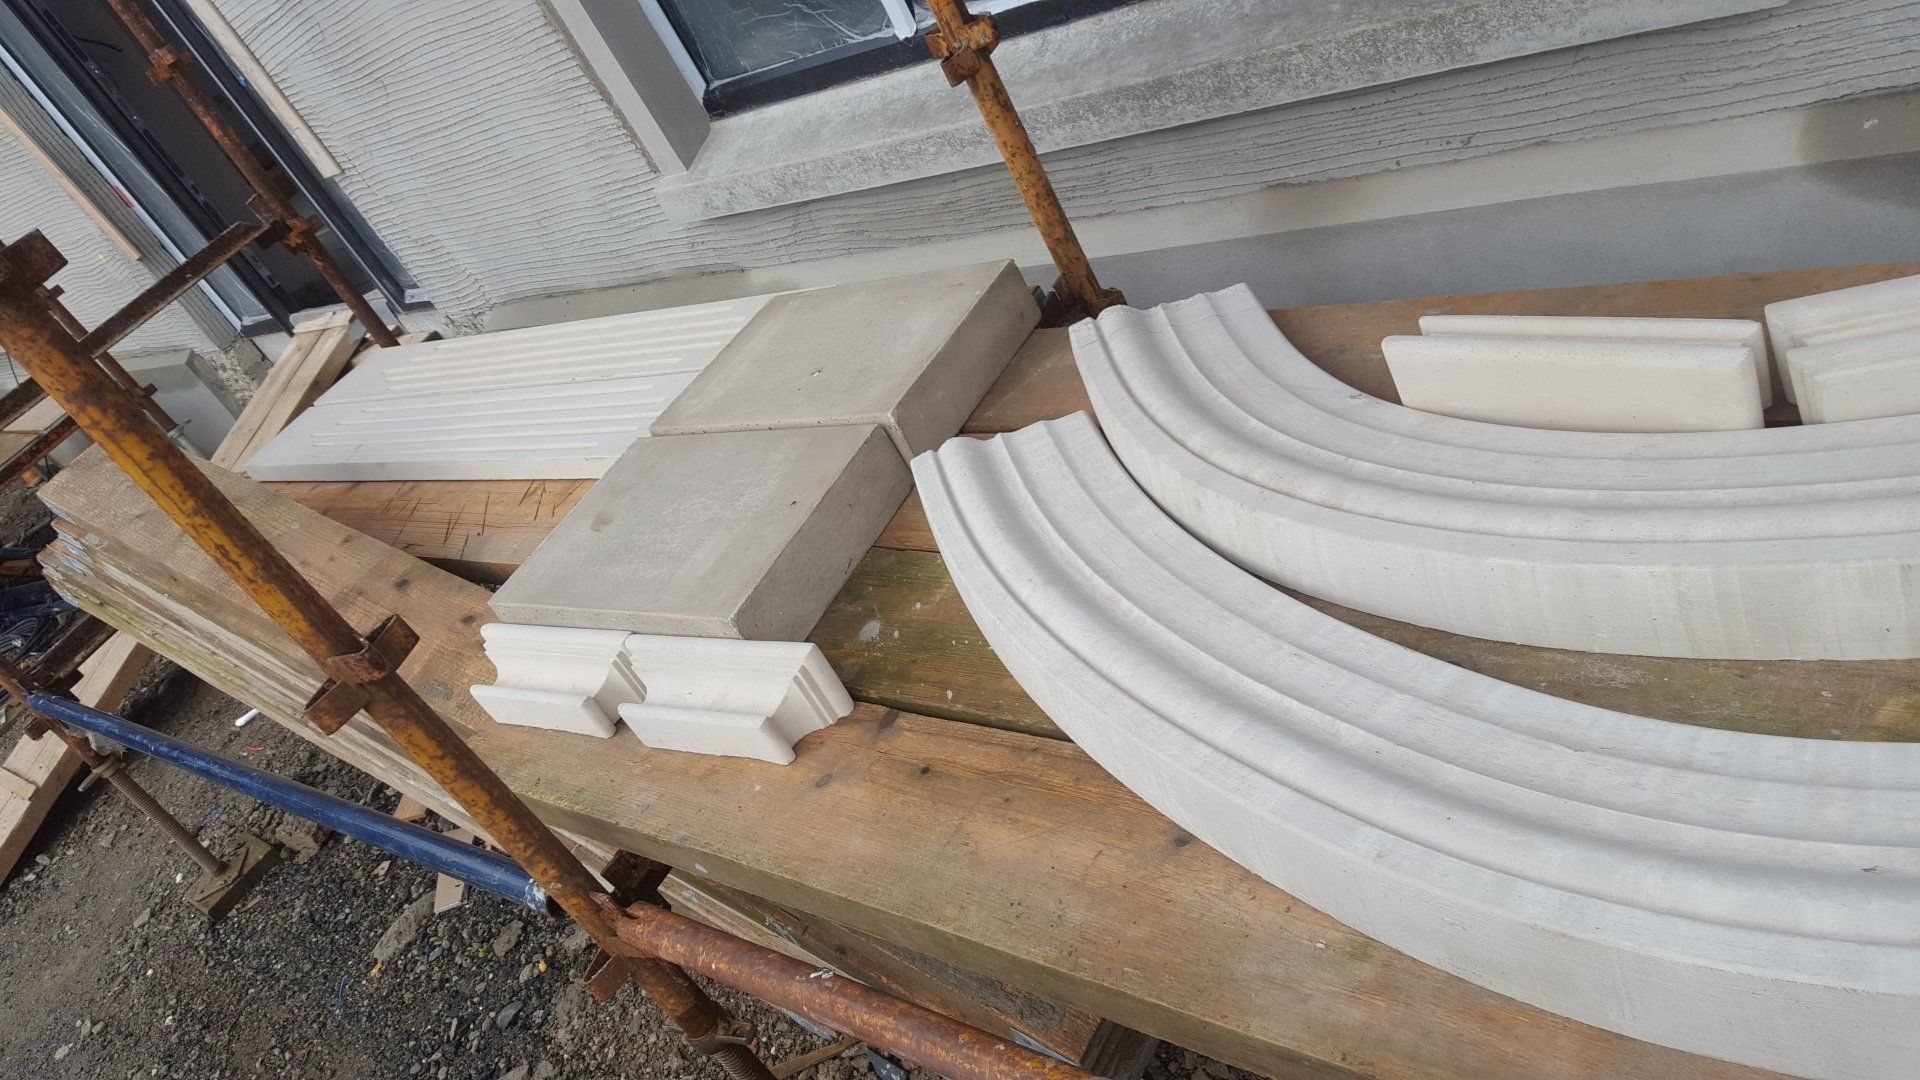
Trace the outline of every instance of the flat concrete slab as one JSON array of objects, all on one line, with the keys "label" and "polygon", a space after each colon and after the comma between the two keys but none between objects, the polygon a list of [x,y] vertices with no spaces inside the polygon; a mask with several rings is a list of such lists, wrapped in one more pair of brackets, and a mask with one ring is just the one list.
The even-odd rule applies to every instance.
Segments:
[{"label": "flat concrete slab", "polygon": [[910,490],[908,469],[877,425],[719,433],[642,439],[629,448],[491,600],[492,609],[505,621],[524,624],[625,630],[638,633],[767,640],[802,640]]},{"label": "flat concrete slab", "polygon": [[1039,320],[1030,290],[1011,262],[983,264],[776,297],[651,424],[654,436],[870,423],[882,426],[906,459],[934,448],[957,431]]}]

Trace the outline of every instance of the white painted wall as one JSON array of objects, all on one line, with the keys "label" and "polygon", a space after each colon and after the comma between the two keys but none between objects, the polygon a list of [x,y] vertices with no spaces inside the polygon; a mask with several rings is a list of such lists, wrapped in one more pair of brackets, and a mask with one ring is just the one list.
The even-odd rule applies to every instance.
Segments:
[{"label": "white painted wall", "polygon": [[[70,261],[52,282],[65,288],[63,300],[85,325],[97,324],[152,283],[156,275],[142,263],[129,258],[38,161],[10,134],[0,129],[0,238],[10,242],[35,229],[41,230]],[[180,305],[173,305],[129,336],[115,353],[125,355],[168,349],[214,350],[213,344]],[[0,387],[14,384],[13,373],[0,371]]]},{"label": "white painted wall", "polygon": [[[531,298],[756,269],[778,278],[793,264],[852,259],[926,265],[954,238],[968,239],[968,258],[1021,257],[1032,243],[1023,210],[1002,170],[986,168],[793,206],[689,223],[670,221],[654,198],[655,172],[540,0],[302,0],[218,0],[221,8],[344,169],[340,183],[455,326],[473,327],[498,306]],[[1782,8],[1445,74],[1050,155],[1050,164],[1070,211],[1094,233],[1104,218],[1233,199],[1493,155],[1734,118],[1901,89],[1920,81],[1920,0],[1800,0]],[[1246,236],[1284,233],[1295,227],[1280,208],[1242,223]],[[1821,246],[1815,232],[1777,235],[1774,261],[1793,263],[1789,241]],[[1647,262],[1684,262],[1691,252],[1655,237]],[[1344,221],[1364,221],[1392,214],[1348,207]],[[1778,228],[1756,209],[1737,228]],[[1914,208],[1895,205],[1887,213],[1904,222]],[[1514,198],[1539,195],[1522,184]],[[1715,172],[1704,160],[1693,175]]]}]

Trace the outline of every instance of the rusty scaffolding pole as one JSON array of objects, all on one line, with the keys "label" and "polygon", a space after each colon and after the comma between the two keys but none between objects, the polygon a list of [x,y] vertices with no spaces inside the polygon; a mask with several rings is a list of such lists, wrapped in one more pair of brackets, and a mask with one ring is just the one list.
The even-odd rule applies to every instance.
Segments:
[{"label": "rusty scaffolding pole", "polygon": [[160,429],[143,415],[138,397],[107,374],[77,335],[50,313],[46,282],[65,265],[65,258],[37,231],[0,250],[0,346],[13,356],[101,447],[329,676],[307,704],[306,718],[329,735],[363,710],[587,931],[610,959],[594,979],[601,996],[631,978],[679,1025],[695,1048],[711,1054],[736,1078],[772,1077],[747,1046],[751,1038],[675,962],[957,1080],[1085,1078],[1092,1074],[844,979],[812,979],[813,969],[658,907],[621,907],[552,832],[396,672],[419,638],[396,614],[362,636]]},{"label": "rusty scaffolding pole", "polygon": [[145,52],[150,63],[149,78],[158,85],[171,85],[255,193],[253,207],[275,231],[269,239],[308,259],[365,329],[369,338],[382,348],[398,345],[397,336],[360,292],[353,287],[338,263],[316,235],[324,222],[301,215],[271,176],[265,163],[246,143],[213,96],[203,89],[193,72],[198,62],[189,51],[168,41],[142,7],[142,0],[107,0],[114,14]]},{"label": "rusty scaffolding pole", "polygon": [[963,0],[926,0],[938,27],[927,34],[927,43],[951,85],[966,83],[1060,274],[1055,286],[1054,308],[1046,313],[1048,323],[1061,324],[1096,315],[1109,307],[1126,303],[1120,291],[1102,287],[1047,175],[1036,148],[990,55],[1000,41],[998,29],[990,15],[972,16]]}]

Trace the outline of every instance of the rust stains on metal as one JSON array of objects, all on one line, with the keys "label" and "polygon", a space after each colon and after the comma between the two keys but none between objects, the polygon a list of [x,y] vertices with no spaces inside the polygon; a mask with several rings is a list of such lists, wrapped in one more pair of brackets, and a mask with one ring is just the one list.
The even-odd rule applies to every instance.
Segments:
[{"label": "rust stains on metal", "polygon": [[149,76],[156,84],[172,86],[253,190],[260,204],[285,231],[281,241],[288,249],[308,258],[378,346],[389,347],[399,344],[396,336],[347,278],[338,263],[314,235],[321,223],[300,215],[261,160],[245,142],[212,95],[204,90],[194,75],[195,58],[166,39],[141,6],[141,0],[107,0],[115,15],[146,53],[150,62]]},{"label": "rust stains on metal", "polygon": [[926,36],[930,51],[938,58],[951,85],[967,84],[1059,272],[1054,309],[1047,312],[1049,323],[1059,324],[1098,314],[1101,310],[1126,302],[1119,291],[1101,286],[1049,179],[1035,147],[991,58],[1000,37],[991,16],[970,15],[963,0],[926,0],[939,28]]},{"label": "rust stains on metal", "polygon": [[820,1025],[847,1034],[953,1080],[1082,1080],[1092,1075],[1076,1067],[813,966],[767,950],[700,923],[644,903],[620,909],[604,898],[610,920],[629,949],[652,955],[745,992]]},{"label": "rust stains on metal", "polygon": [[257,222],[235,224],[216,236],[208,245],[168,271],[121,309],[87,334],[82,342],[83,350],[96,358],[255,241],[285,231],[281,225]]}]

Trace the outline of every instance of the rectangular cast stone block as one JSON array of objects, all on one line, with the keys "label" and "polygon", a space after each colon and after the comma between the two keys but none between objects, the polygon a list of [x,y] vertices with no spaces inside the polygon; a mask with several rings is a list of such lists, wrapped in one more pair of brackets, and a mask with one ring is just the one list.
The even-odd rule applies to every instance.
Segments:
[{"label": "rectangular cast stone block", "polygon": [[1749,348],[1742,346],[1638,342],[1397,336],[1384,339],[1382,349],[1403,405],[1430,413],[1520,427],[1603,432],[1670,432],[1760,428],[1764,411]]},{"label": "rectangular cast stone block", "polygon": [[1903,330],[1790,349],[1785,356],[1785,368],[1796,387],[1802,421],[1809,424],[1896,416],[1920,413],[1920,330]]},{"label": "rectangular cast stone block", "polygon": [[[1787,356],[1792,350],[1809,345],[1827,344],[1875,334],[1920,329],[1920,276],[1909,276],[1772,303],[1764,308],[1764,318],[1776,362],[1786,371]],[[1788,400],[1798,402],[1797,388],[1787,382]]]},{"label": "rectangular cast stone block", "polygon": [[1422,337],[1477,337],[1583,341],[1628,341],[1648,343],[1731,345],[1749,349],[1763,405],[1773,404],[1773,381],[1764,325],[1756,320],[1691,318],[1571,316],[1444,315],[1427,315],[1418,319]]},{"label": "rectangular cast stone block", "polygon": [[628,449],[499,591],[490,603],[502,620],[515,623],[628,630],[639,633],[770,640],[802,640],[910,489],[908,470],[881,427],[864,425],[718,433],[642,439]]},{"label": "rectangular cast stone block", "polygon": [[1038,321],[1038,308],[1014,265],[1010,262],[949,269],[883,281],[849,285],[777,296],[653,422],[652,434],[662,435],[852,424],[882,425],[905,459],[933,448],[959,428]]}]

